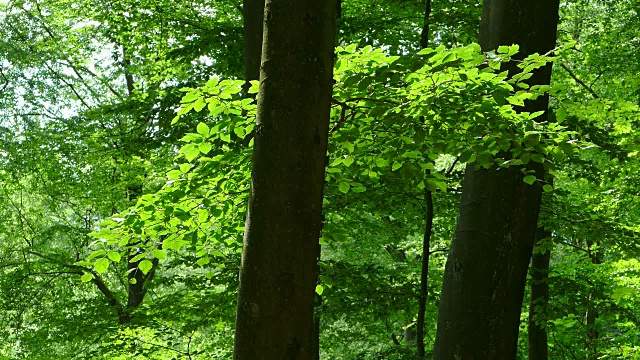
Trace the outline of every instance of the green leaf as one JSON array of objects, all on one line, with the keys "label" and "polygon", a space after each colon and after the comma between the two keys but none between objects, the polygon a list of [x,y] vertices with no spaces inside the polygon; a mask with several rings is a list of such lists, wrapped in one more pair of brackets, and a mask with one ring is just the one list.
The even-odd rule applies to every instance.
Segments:
[{"label": "green leaf", "polygon": [[200,152],[199,148],[195,148],[195,147],[185,153],[185,158],[190,162],[196,158],[200,153]]},{"label": "green leaf", "polygon": [[388,160],[387,160],[383,158],[377,158],[375,161],[376,165],[379,167],[386,167],[388,164]]},{"label": "green leaf", "polygon": [[353,164],[354,160],[355,159],[351,156],[345,157],[342,161],[343,164],[348,167]]},{"label": "green leaf", "polygon": [[315,291],[318,295],[322,295],[323,291],[324,291],[324,287],[321,285],[317,285],[315,289]]},{"label": "green leaf", "polygon": [[109,252],[107,256],[111,261],[115,262],[119,262],[121,259],[121,255],[117,252]]},{"label": "green leaf", "polygon": [[133,263],[138,261],[145,257],[147,255],[143,253],[140,254],[136,255],[136,256],[129,260],[129,262]]},{"label": "green leaf", "polygon": [[138,267],[145,275],[152,269],[153,265],[154,264],[150,261],[148,260],[144,260],[139,263]]},{"label": "green leaf", "polygon": [[165,260],[167,256],[165,251],[157,249],[152,251],[152,255],[156,258],[160,260]]},{"label": "green leaf", "polygon": [[97,250],[93,252],[85,259],[88,261],[96,257],[104,255],[107,252],[104,250]]},{"label": "green leaf", "polygon": [[259,81],[255,80],[253,81],[251,81],[251,86],[248,91],[250,95],[251,94],[257,94],[259,91]]},{"label": "green leaf", "polygon": [[179,170],[172,170],[168,172],[167,175],[168,180],[174,180],[179,178],[182,176],[183,172]]},{"label": "green leaf", "polygon": [[203,257],[197,260],[197,264],[200,266],[203,266],[209,263],[210,262],[210,258],[208,257]]},{"label": "green leaf", "polygon": [[201,122],[199,124],[198,122],[197,129],[196,127],[198,134],[199,134],[206,137],[207,136],[209,136],[210,132],[210,131],[209,127],[205,124]]},{"label": "green leaf", "polygon": [[523,178],[523,180],[524,182],[530,185],[532,185],[537,179],[538,178],[534,175],[528,175]]},{"label": "green leaf", "polygon": [[350,186],[349,184],[345,182],[341,182],[338,187],[341,192],[346,194],[347,193],[349,192]]},{"label": "green leaf", "polygon": [[186,173],[190,170],[191,166],[192,165],[188,163],[184,163],[180,165],[180,170],[182,173]]},{"label": "green leaf", "polygon": [[395,171],[399,169],[403,166],[403,163],[396,161],[395,161],[392,166],[392,171]]},{"label": "green leaf", "polygon": [[194,104],[193,107],[196,112],[200,112],[206,105],[206,104],[203,98],[201,97],[197,99]]},{"label": "green leaf", "polygon": [[550,184],[545,184],[543,187],[543,191],[545,192],[549,192],[553,191],[553,186],[549,185]]},{"label": "green leaf", "polygon": [[206,143],[206,142],[199,145],[199,151],[204,154],[208,154],[212,148],[212,146],[210,143]]},{"label": "green leaf", "polygon": [[557,122],[561,124],[565,120],[567,116],[567,112],[565,108],[561,108],[556,111],[556,118]]},{"label": "green leaf", "polygon": [[101,258],[97,260],[94,264],[94,269],[98,274],[102,274],[103,273],[108,269],[109,265],[109,259],[105,258]]},{"label": "green leaf", "polygon": [[86,273],[81,276],[81,281],[85,283],[91,281],[93,278],[92,274],[88,273]]}]

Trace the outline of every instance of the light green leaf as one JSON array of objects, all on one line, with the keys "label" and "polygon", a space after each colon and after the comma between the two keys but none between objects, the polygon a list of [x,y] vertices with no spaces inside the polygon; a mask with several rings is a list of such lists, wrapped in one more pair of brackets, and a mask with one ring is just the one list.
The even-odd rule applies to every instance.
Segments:
[{"label": "light green leaf", "polygon": [[109,252],[107,256],[111,261],[115,262],[119,262],[121,259],[121,255],[117,252]]},{"label": "light green leaf", "polygon": [[174,180],[180,178],[183,173],[182,171],[178,170],[172,170],[167,173],[168,180]]},{"label": "light green leaf", "polygon": [[194,146],[194,148],[185,153],[185,158],[190,162],[196,158],[200,153],[200,152],[199,148],[195,148]]},{"label": "light green leaf", "polygon": [[550,184],[545,184],[543,187],[544,192],[549,192],[553,191],[553,186],[549,185]]},{"label": "light green leaf", "polygon": [[145,275],[152,269],[153,265],[154,264],[150,261],[148,260],[144,260],[139,263],[138,267]]},{"label": "light green leaf", "polygon": [[343,164],[348,167],[354,163],[354,158],[351,156],[345,157],[342,161]]},{"label": "light green leaf", "polygon": [[109,265],[109,259],[105,258],[101,258],[97,260],[94,264],[94,269],[98,274],[102,274],[103,273],[108,269]]},{"label": "light green leaf", "polygon": [[399,169],[403,166],[403,163],[396,161],[395,161],[392,166],[392,171],[395,171]]},{"label": "light green leaf", "polygon": [[210,262],[210,258],[208,257],[203,257],[197,260],[197,264],[200,266],[203,266],[209,263]]},{"label": "light green leaf", "polygon": [[206,143],[206,142],[199,145],[199,151],[204,154],[208,154],[212,148],[212,146],[210,143]]},{"label": "light green leaf", "polygon": [[92,274],[88,273],[82,274],[81,281],[85,283],[91,281],[93,278]]},{"label": "light green leaf", "polygon": [[152,251],[152,255],[156,258],[160,260],[165,260],[167,256],[165,251],[157,249]]},{"label": "light green leaf", "polygon": [[210,130],[208,126],[205,124],[201,122],[199,124],[198,122],[197,129],[196,127],[198,134],[199,134],[206,137],[207,136],[210,134]]},{"label": "light green leaf", "polygon": [[134,257],[133,258],[128,261],[132,263],[133,263],[138,261],[145,257],[147,255],[143,253],[141,254],[139,254]]},{"label": "light green leaf", "polygon": [[87,256],[86,260],[88,261],[96,257],[104,255],[107,252],[104,250],[97,250],[93,252],[88,256]]},{"label": "light green leaf", "polygon": [[324,291],[324,287],[321,285],[317,285],[315,289],[315,291],[318,295],[322,295],[323,291]]},{"label": "light green leaf", "polygon": [[201,97],[197,99],[194,104],[193,107],[196,112],[200,112],[206,105],[206,104],[203,98]]},{"label": "light green leaf", "polygon": [[525,176],[523,179],[524,182],[530,185],[532,185],[537,179],[535,175],[527,175],[529,176]]},{"label": "light green leaf", "polygon": [[346,194],[347,193],[349,192],[350,186],[349,184],[345,182],[341,182],[338,187],[341,192]]}]

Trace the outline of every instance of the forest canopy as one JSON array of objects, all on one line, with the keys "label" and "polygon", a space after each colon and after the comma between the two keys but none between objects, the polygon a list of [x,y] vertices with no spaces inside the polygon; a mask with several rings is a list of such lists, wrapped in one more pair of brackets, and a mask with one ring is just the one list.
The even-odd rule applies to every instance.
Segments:
[{"label": "forest canopy", "polygon": [[367,359],[640,359],[640,226],[639,197],[640,45],[640,5],[637,1],[415,0],[271,0],[217,1],[120,0],[0,0],[0,340],[0,359]]}]

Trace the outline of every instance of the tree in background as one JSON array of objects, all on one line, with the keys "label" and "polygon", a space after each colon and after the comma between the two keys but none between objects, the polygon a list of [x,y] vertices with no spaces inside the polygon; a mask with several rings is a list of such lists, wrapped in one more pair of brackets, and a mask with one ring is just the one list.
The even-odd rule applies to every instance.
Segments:
[{"label": "tree in background", "polygon": [[[527,270],[534,244],[542,187],[539,183],[527,184],[522,181],[527,171],[532,171],[537,179],[544,179],[543,159],[537,162],[504,168],[480,169],[474,165],[468,165],[466,170],[456,229],[447,261],[439,312],[435,349],[435,359],[469,358],[498,359],[510,359],[516,357],[521,307],[525,287]],[[485,0],[479,38],[483,51],[490,51],[504,45],[517,44],[521,47],[516,59],[522,59],[535,53],[544,54],[555,48],[559,1],[555,0],[533,2],[513,0]],[[551,66],[547,65],[533,73],[526,83],[530,86],[550,85]],[[534,100],[527,100],[521,110],[526,112],[548,111],[548,96],[541,96]],[[518,70],[516,61],[507,64],[506,69],[514,76]],[[546,121],[545,114],[538,121]]]}]

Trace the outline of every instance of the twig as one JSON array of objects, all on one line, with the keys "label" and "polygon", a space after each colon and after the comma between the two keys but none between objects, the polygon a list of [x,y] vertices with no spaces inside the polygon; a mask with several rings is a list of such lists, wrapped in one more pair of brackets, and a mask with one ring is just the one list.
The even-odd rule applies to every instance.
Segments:
[{"label": "twig", "polygon": [[575,81],[586,89],[593,97],[597,99],[600,98],[598,94],[588,85],[575,75],[573,71],[566,65],[562,63],[559,64],[574,80]]}]

